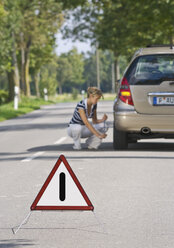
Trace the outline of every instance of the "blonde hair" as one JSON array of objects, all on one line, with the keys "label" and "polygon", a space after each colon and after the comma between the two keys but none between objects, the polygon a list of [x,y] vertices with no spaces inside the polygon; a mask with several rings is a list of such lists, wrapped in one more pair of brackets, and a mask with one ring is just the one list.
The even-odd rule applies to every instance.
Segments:
[{"label": "blonde hair", "polygon": [[95,96],[96,95],[101,97],[104,98],[103,95],[102,91],[96,87],[88,87],[87,92],[87,97],[89,97],[91,95]]}]

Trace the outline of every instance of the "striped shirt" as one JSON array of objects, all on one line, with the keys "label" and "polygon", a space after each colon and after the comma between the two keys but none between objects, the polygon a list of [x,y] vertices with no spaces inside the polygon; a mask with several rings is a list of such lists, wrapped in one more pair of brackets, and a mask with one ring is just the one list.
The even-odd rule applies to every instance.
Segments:
[{"label": "striped shirt", "polygon": [[83,99],[85,100],[82,100],[78,103],[76,107],[72,118],[70,122],[70,124],[76,124],[85,125],[82,120],[80,116],[80,114],[78,110],[81,109],[83,109],[85,112],[87,118],[92,118],[94,114],[94,110],[97,109],[97,104],[93,105],[92,105],[90,114],[88,116],[87,103],[87,99]]}]

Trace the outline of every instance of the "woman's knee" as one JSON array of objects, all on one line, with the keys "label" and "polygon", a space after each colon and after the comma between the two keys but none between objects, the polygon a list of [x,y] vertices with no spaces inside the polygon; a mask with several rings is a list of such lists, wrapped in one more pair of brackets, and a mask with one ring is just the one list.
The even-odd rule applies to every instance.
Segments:
[{"label": "woman's knee", "polygon": [[77,136],[80,136],[81,132],[81,125],[72,124],[68,127],[67,131],[68,135],[73,138]]},{"label": "woman's knee", "polygon": [[69,128],[68,126],[67,131],[68,136],[72,137],[72,134],[70,126]]},{"label": "woman's knee", "polygon": [[72,138],[73,137],[74,138],[82,136],[81,135],[81,125],[72,124],[74,125],[71,127]]}]

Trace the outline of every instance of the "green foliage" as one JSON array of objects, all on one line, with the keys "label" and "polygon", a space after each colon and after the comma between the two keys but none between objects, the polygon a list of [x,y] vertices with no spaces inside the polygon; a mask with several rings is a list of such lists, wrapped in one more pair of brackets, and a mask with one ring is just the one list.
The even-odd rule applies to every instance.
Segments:
[{"label": "green foliage", "polygon": [[78,96],[79,91],[77,89],[73,88],[72,92],[72,96],[73,100],[76,100]]},{"label": "green foliage", "polygon": [[118,60],[119,64],[120,72],[120,77],[122,77],[124,72],[125,72],[126,68],[128,64],[128,60],[126,56],[119,56],[119,62]]},{"label": "green foliage", "polygon": [[[55,58],[54,51],[56,40],[55,36],[63,23],[69,12],[69,22],[64,28],[64,35],[74,39],[84,40],[89,39],[94,46],[98,45],[100,53],[100,72],[101,88],[104,92],[111,91],[112,83],[111,73],[112,63],[119,60],[121,75],[124,71],[127,60],[137,48],[151,44],[173,43],[174,39],[174,27],[173,23],[174,13],[174,0],[161,0],[157,1],[149,0],[100,0],[102,1],[94,0],[89,1],[85,0],[31,0],[0,0],[0,74],[8,73],[9,85],[6,80],[0,82],[4,89],[9,88],[12,92],[15,84],[20,78],[23,92],[27,93],[30,89],[29,80],[32,78],[37,84],[32,83],[32,91],[38,93],[38,83],[40,74],[40,91],[43,96],[43,88],[48,88],[48,95],[55,95],[58,86],[59,93],[66,92],[72,92],[73,88],[78,90],[85,89],[89,86],[96,85],[96,57],[94,52],[85,57],[74,49],[67,53]],[[15,80],[14,74],[19,72],[19,79]],[[17,57],[17,63],[14,62]]]},{"label": "green foliage", "polygon": [[2,89],[6,91],[8,91],[8,80],[6,74],[1,74],[0,77],[0,89]]},{"label": "green foliage", "polygon": [[137,48],[145,46],[149,44],[169,44],[174,42],[174,27],[173,23],[174,13],[174,0],[161,0],[157,1],[149,0],[116,0],[118,1],[112,0],[94,0],[86,2],[86,5],[76,9],[73,13],[70,13],[74,18],[73,22],[74,24],[73,28],[67,25],[63,32],[66,37],[74,36],[74,39],[86,40],[88,37],[92,42],[94,44],[98,43],[99,47],[103,50],[112,50],[117,58],[121,55],[130,56]]},{"label": "green foliage", "polygon": [[8,92],[4,91],[5,90],[0,90],[0,105],[1,105],[8,102]]},{"label": "green foliage", "polygon": [[88,53],[87,57],[84,61],[84,72],[85,84],[86,88],[90,87],[91,86],[96,86],[97,84],[97,74],[96,61],[96,57],[95,53],[89,52]]},{"label": "green foliage", "polygon": [[83,5],[88,1],[86,0],[63,0],[62,2],[64,10],[65,9],[70,9],[78,6],[79,5]]},{"label": "green foliage", "polygon": [[74,87],[78,88],[82,85],[84,81],[83,77],[84,65],[83,56],[76,51],[78,50],[74,48],[72,50],[65,54],[65,53],[61,55],[58,58],[57,78],[59,87],[59,92],[61,95],[62,91],[62,87],[65,92],[71,92]]},{"label": "green foliage", "polygon": [[101,86],[100,86],[102,91],[105,92],[111,92],[112,90],[112,63],[114,63],[114,57],[112,53],[108,51],[102,52],[101,50],[99,54],[100,58],[100,70]]},{"label": "green foliage", "polygon": [[[1,42],[0,47],[0,72],[18,73],[18,70],[20,73],[21,89],[26,95],[30,95],[30,86],[29,82],[30,78],[29,72],[33,75],[33,79],[37,75],[43,65],[49,63],[53,57],[53,51],[55,47],[56,40],[55,35],[62,25],[64,18],[63,9],[72,8],[84,2],[79,0],[73,1],[41,0],[30,1],[32,0],[4,0],[0,2],[0,38]],[[14,84],[19,83],[19,78],[17,75],[16,82],[12,74],[11,74],[10,90],[13,89]],[[18,60],[15,64],[15,59],[16,55]],[[51,93],[54,90],[50,89]]]},{"label": "green foliage", "polygon": [[[112,89],[112,63],[114,62],[114,58],[113,55],[110,51],[104,51],[100,50],[99,53],[99,64],[100,82],[100,86],[102,91],[105,92],[110,92]],[[96,58],[96,54],[94,53],[88,53],[87,59],[86,57],[84,60],[85,66],[84,73],[85,85],[84,83],[83,89],[87,90],[86,89],[91,86],[97,86],[97,77]]]},{"label": "green foliage", "polygon": [[139,47],[143,47],[149,44],[162,44],[169,43],[173,40],[174,30],[173,22],[174,12],[174,2],[169,0],[170,1],[163,0],[156,2],[157,1],[144,0],[140,1],[136,0],[132,3],[132,0],[122,0],[116,2],[112,0],[108,1],[103,0],[102,13],[100,16],[100,19],[97,24],[96,35],[101,47],[105,49],[111,48],[117,55],[127,55],[135,49]]},{"label": "green foliage", "polygon": [[75,48],[73,49],[69,52],[67,54],[68,59],[71,66],[71,82],[78,86],[78,85],[83,83],[83,74],[84,66],[83,59],[83,55],[78,53],[77,49]]},{"label": "green foliage", "polygon": [[51,96],[56,94],[57,85],[56,72],[56,65],[53,61],[53,63],[48,64],[42,67],[41,71],[40,86],[40,94],[43,98],[44,94],[44,88],[46,88],[48,92],[48,96],[49,95]]},{"label": "green foliage", "polygon": [[62,88],[65,83],[65,82],[70,81],[71,77],[71,64],[70,64],[68,59],[66,55],[67,54],[62,54],[59,58],[58,56],[57,65],[58,63],[57,70],[57,78],[59,90],[59,94],[62,94]]}]

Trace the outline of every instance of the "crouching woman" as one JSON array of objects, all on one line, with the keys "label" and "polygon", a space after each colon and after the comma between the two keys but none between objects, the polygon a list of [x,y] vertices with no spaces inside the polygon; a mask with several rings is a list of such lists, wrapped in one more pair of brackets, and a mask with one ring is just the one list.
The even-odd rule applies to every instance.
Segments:
[{"label": "crouching woman", "polygon": [[[98,149],[101,143],[103,138],[106,138],[106,132],[108,128],[105,122],[108,118],[106,114],[104,114],[102,119],[97,119],[97,103],[101,97],[103,97],[102,91],[95,87],[89,87],[87,91],[87,99],[85,99],[79,102],[76,107],[72,118],[69,124],[67,131],[69,136],[73,139],[74,144],[72,149],[79,150],[81,149],[81,138],[87,138],[86,142],[88,149]],[[92,119],[92,123],[87,119],[93,118]]]}]

